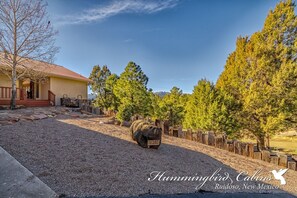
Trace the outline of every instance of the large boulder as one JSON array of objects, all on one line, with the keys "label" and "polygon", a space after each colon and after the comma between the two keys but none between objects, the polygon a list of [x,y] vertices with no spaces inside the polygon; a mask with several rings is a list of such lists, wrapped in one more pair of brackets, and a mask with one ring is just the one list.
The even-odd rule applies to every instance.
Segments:
[{"label": "large boulder", "polygon": [[162,131],[162,129],[151,124],[145,121],[141,120],[135,120],[130,127],[130,130],[132,138],[135,142],[136,140],[138,144],[139,145],[144,148],[151,148],[158,149],[161,143]]}]

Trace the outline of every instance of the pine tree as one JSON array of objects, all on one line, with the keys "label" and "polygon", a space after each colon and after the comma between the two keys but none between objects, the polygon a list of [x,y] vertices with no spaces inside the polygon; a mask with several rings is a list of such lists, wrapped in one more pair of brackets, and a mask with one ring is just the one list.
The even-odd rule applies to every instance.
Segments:
[{"label": "pine tree", "polygon": [[111,74],[111,73],[107,66],[105,64],[102,68],[98,65],[94,66],[89,78],[90,79],[93,81],[90,84],[91,90],[96,96],[95,102],[95,106],[99,107],[103,107],[106,111],[111,105],[111,102],[112,94],[106,87],[106,81]]},{"label": "pine tree", "polygon": [[[253,34],[249,39],[245,38],[245,40],[242,44],[242,38],[238,38],[236,49],[228,58],[225,69],[218,80],[217,85],[218,88],[228,93],[238,100],[237,118],[243,130],[251,132],[258,140],[260,147],[265,147],[265,139],[279,131],[295,126],[296,104],[293,100],[296,96],[296,80],[296,49],[297,19],[294,10],[295,4],[291,0],[280,2],[273,10],[269,12],[262,30]],[[282,88],[282,85],[286,91]]]},{"label": "pine tree", "polygon": [[165,95],[159,102],[159,110],[158,115],[157,117],[163,120],[169,120],[170,125],[173,126],[177,126],[182,124],[184,116],[185,105],[187,99],[179,88],[175,87],[173,87],[170,92],[170,93]]},{"label": "pine tree", "polygon": [[108,76],[105,82],[105,91],[108,93],[109,97],[109,109],[112,110],[117,111],[119,106],[119,100],[116,96],[114,92],[115,86],[119,78],[119,76],[115,74],[112,74]]},{"label": "pine tree", "polygon": [[160,96],[156,94],[151,91],[149,92],[151,104],[150,113],[150,115],[153,120],[158,119],[160,119],[161,111],[160,104],[161,100],[162,100]]},{"label": "pine tree", "polygon": [[234,102],[233,98],[222,92],[216,89],[214,85],[206,79],[203,79],[197,82],[199,83],[194,88],[193,92],[190,96],[186,108],[186,112],[184,126],[186,128],[196,129],[209,130],[214,131],[218,133],[225,132],[228,134],[230,134],[238,128],[236,120],[234,120],[232,116],[229,116],[233,113],[231,111],[234,106]]},{"label": "pine tree", "polygon": [[148,78],[144,73],[139,65],[138,65],[133,62],[129,62],[125,69],[125,71],[121,74],[119,79],[118,79],[114,89],[115,96],[119,99],[120,103],[119,107],[119,111],[117,114],[117,118],[122,121],[129,121],[132,116],[138,114],[144,116],[148,116],[150,111],[149,110],[151,102],[147,88]]}]

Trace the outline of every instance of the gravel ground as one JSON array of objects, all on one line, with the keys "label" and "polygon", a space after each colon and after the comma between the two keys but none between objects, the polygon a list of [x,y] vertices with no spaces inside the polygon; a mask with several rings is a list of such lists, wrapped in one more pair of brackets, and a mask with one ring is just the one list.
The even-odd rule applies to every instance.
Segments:
[{"label": "gravel ground", "polygon": [[[195,193],[201,181],[147,181],[158,172],[162,173],[166,176],[195,176],[200,177],[211,176],[217,169],[221,169],[219,173],[223,177],[225,172],[234,182],[230,186],[230,179],[223,181],[207,181],[199,191],[228,192],[240,192],[249,193],[254,192],[267,193],[286,193],[297,194],[297,188],[295,183],[297,176],[297,172],[289,170],[285,175],[287,184],[277,189],[271,185],[278,186],[280,182],[273,179],[264,183],[257,181],[235,181],[238,174],[242,171],[251,176],[258,170],[262,169],[261,176],[266,177],[273,176],[269,171],[281,168],[271,164],[237,155],[232,153],[195,142],[177,138],[165,136],[159,150],[144,149],[133,142],[129,134],[128,128],[105,124],[106,118],[76,118],[65,115],[58,115],[57,117],[34,121],[20,121],[12,125],[0,126],[0,145],[21,163],[57,193],[69,196],[133,196],[153,194]],[[244,188],[250,184],[252,189]],[[260,190],[258,185],[263,185]]]}]

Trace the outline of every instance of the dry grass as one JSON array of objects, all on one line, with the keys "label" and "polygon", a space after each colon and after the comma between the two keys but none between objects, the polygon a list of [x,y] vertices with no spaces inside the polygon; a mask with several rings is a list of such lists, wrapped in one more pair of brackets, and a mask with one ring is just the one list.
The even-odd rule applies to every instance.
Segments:
[{"label": "dry grass", "polygon": [[[291,136],[277,135],[270,139],[270,145],[274,150],[278,151],[295,155],[297,155],[297,136]],[[249,139],[245,138],[240,141],[247,142],[252,142],[256,143],[256,140],[252,139]]]}]

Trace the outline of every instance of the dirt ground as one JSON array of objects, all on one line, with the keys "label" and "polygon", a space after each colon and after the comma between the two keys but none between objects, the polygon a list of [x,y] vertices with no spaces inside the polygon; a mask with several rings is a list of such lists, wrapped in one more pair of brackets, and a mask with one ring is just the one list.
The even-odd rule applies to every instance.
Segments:
[{"label": "dirt ground", "polygon": [[[297,194],[297,188],[295,183],[297,176],[297,172],[290,170],[285,173],[286,185],[280,186],[280,182],[274,179],[269,171],[276,170],[282,168],[271,164],[241,156],[222,150],[195,142],[172,137],[164,136],[162,140],[162,144],[158,150],[141,148],[131,138],[128,128],[113,125],[105,124],[108,118],[100,117],[80,117],[71,115],[60,115],[40,120],[22,120],[16,123],[0,127],[0,145],[21,163],[57,193],[69,196],[125,196],[153,194],[193,193],[199,191],[207,191],[227,193],[238,192],[250,193],[255,192],[284,193]],[[169,176],[187,176],[193,178],[210,177],[201,188],[197,187],[204,181],[163,181],[170,180]],[[272,179],[268,181],[254,181],[261,176]],[[250,181],[237,181],[236,178],[240,172],[244,172],[238,179]],[[246,177],[247,175],[252,176],[258,170],[262,171],[253,177]],[[154,178],[158,173],[163,176]],[[227,178],[224,182],[222,178]]]}]

